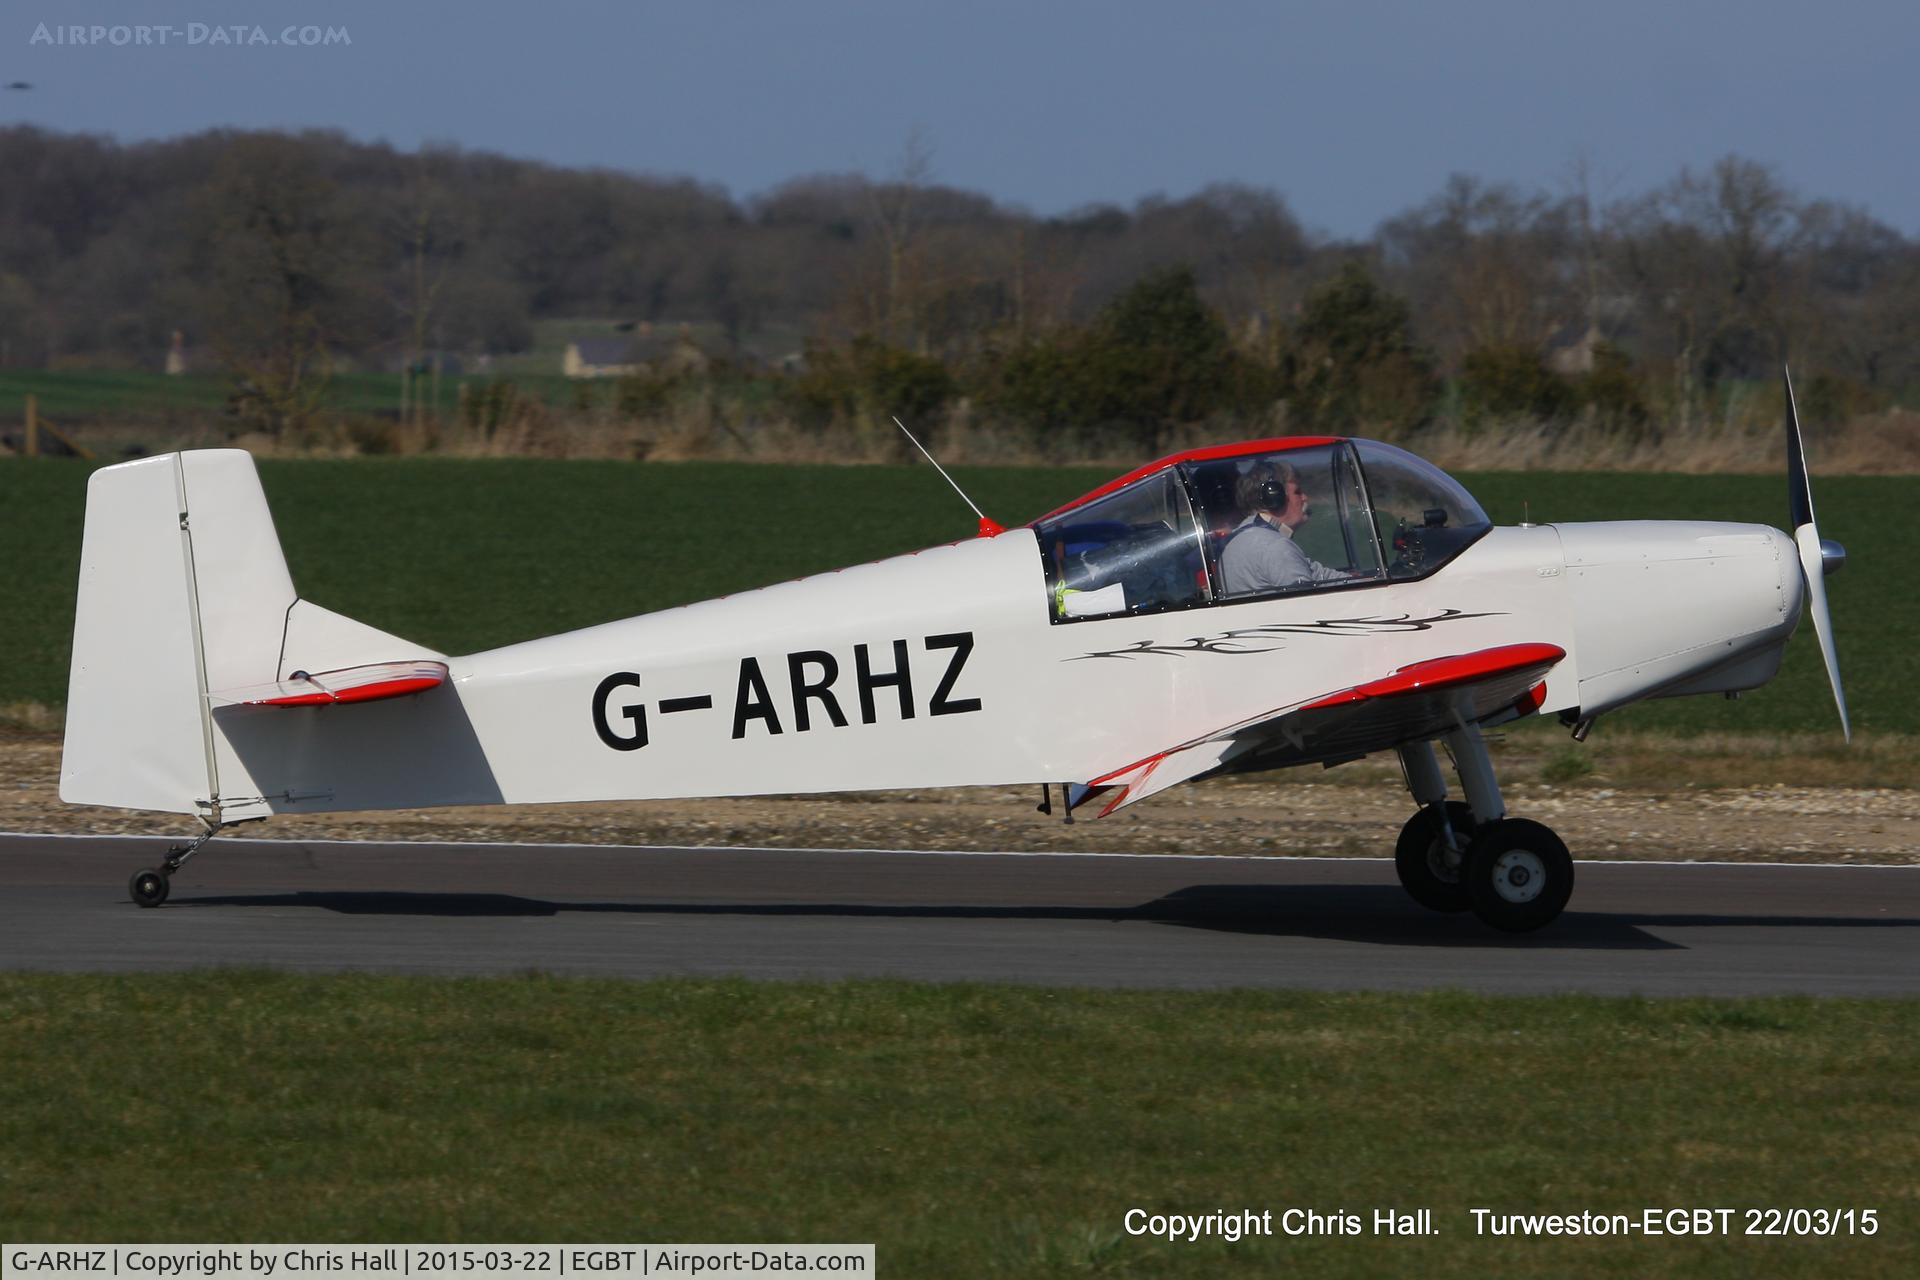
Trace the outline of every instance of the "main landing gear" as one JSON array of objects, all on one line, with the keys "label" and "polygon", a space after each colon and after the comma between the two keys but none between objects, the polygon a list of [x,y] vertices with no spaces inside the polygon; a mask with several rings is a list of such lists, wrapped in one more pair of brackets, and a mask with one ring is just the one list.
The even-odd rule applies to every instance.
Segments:
[{"label": "main landing gear", "polygon": [[143,908],[157,907],[166,901],[170,893],[170,878],[221,829],[211,825],[207,831],[187,844],[170,847],[166,857],[158,867],[136,871],[129,880],[129,893],[134,903]]},{"label": "main landing gear", "polygon": [[1452,912],[1471,910],[1486,924],[1512,933],[1539,929],[1559,916],[1571,895],[1574,877],[1573,861],[1565,845],[1552,830],[1535,821],[1507,817],[1484,741],[1475,729],[1459,729],[1447,735],[1467,802],[1447,801],[1445,781],[1430,742],[1415,743],[1398,749],[1410,790],[1421,807],[1404,825],[1396,845],[1394,864],[1404,889],[1418,902],[1434,910]]}]

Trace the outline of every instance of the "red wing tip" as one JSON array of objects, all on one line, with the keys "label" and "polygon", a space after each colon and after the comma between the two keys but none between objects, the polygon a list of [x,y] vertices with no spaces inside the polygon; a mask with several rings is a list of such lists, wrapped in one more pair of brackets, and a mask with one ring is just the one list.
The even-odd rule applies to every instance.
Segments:
[{"label": "red wing tip", "polygon": [[1514,706],[1523,715],[1530,715],[1538,711],[1545,702],[1547,691],[1546,681],[1540,681],[1524,693]]},{"label": "red wing tip", "polygon": [[1305,705],[1302,710],[1322,709],[1383,697],[1466,684],[1535,667],[1555,664],[1566,656],[1563,647],[1547,643],[1527,642],[1489,648],[1466,654],[1427,659],[1397,669],[1393,674],[1328,696]]}]

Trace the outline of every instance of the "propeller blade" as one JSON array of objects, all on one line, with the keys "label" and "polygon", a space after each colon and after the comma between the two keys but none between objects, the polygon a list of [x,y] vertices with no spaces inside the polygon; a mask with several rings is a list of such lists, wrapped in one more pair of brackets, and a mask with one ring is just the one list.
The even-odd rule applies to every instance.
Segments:
[{"label": "propeller blade", "polygon": [[[1807,594],[1807,602],[1842,726],[1844,740],[1850,743],[1850,724],[1833,639],[1831,619],[1825,590],[1826,560],[1815,519],[1803,443],[1789,370],[1783,368],[1787,414],[1787,452],[1789,495],[1793,534],[1797,547]],[[1843,550],[1836,560],[1844,564]]]},{"label": "propeller blade", "polygon": [[1822,550],[1816,527],[1811,522],[1796,530],[1795,537],[1807,592],[1807,600],[1829,681],[1842,724],[1844,739],[1850,743],[1850,724],[1839,672],[1826,593]]},{"label": "propeller blade", "polygon": [[1791,519],[1789,527],[1797,533],[1800,527],[1814,523],[1815,519],[1801,433],[1790,372],[1783,366],[1787,415],[1787,462]]}]

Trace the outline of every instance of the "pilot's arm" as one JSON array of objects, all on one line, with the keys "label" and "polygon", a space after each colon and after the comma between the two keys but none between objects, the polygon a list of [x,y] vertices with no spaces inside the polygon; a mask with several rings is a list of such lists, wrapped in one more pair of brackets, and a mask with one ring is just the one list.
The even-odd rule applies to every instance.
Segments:
[{"label": "pilot's arm", "polygon": [[1345,571],[1332,568],[1315,561],[1291,539],[1276,540],[1274,563],[1275,586],[1282,589],[1310,585],[1317,585],[1350,580],[1353,575]]},{"label": "pilot's arm", "polygon": [[1316,562],[1286,534],[1265,525],[1248,525],[1234,535],[1223,548],[1220,560],[1224,582],[1224,594],[1230,596],[1257,594],[1349,580],[1352,575]]}]

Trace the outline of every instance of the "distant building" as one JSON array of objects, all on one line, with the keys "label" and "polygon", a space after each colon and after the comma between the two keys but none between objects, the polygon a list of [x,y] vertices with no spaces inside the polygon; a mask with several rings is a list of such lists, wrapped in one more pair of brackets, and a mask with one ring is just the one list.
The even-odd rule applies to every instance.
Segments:
[{"label": "distant building", "polygon": [[641,364],[636,358],[632,342],[624,338],[581,338],[568,342],[563,355],[562,372],[567,378],[580,379],[629,376],[641,372]]},{"label": "distant building", "polygon": [[682,325],[674,335],[655,334],[650,324],[641,323],[634,338],[582,338],[569,342],[564,350],[562,373],[569,378],[579,379],[632,376],[643,374],[703,373],[711,365],[711,356],[692,339],[688,326]]}]

